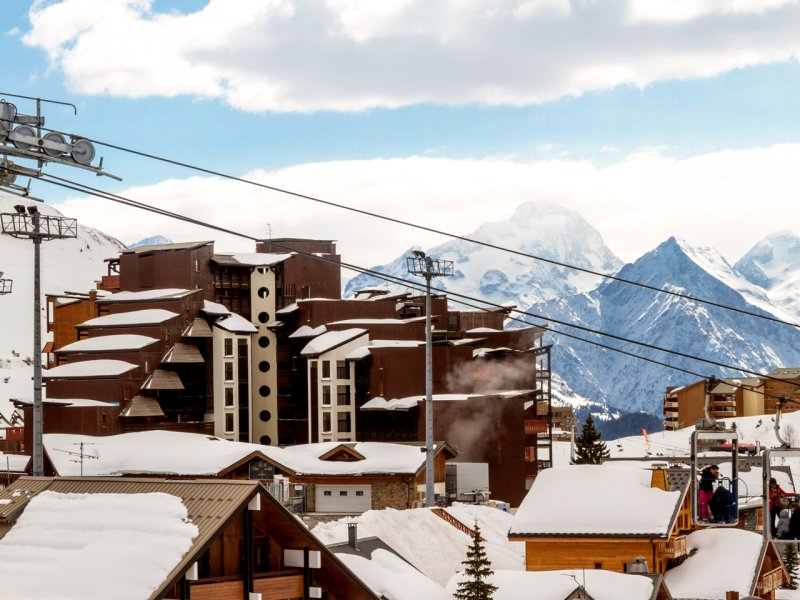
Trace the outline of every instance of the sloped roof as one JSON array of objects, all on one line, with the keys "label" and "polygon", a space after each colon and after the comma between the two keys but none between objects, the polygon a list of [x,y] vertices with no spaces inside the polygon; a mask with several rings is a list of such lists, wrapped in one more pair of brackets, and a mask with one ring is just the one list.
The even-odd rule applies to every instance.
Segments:
[{"label": "sloped roof", "polygon": [[301,355],[306,356],[316,356],[332,350],[349,342],[357,338],[368,334],[367,330],[359,328],[346,329],[348,330],[326,332],[312,340],[302,349]]},{"label": "sloped roof", "polygon": [[206,321],[200,318],[195,318],[183,332],[181,336],[191,338],[213,338],[213,333],[211,328]]},{"label": "sloped roof", "polygon": [[153,390],[184,390],[185,386],[176,372],[162,369],[155,369],[140,389]]},{"label": "sloped roof", "polygon": [[209,245],[213,245],[214,241],[199,241],[195,242],[190,242],[163,244],[157,244],[145,246],[140,246],[122,251],[122,254],[142,254],[159,251],[182,250],[186,250],[197,249]]},{"label": "sloped roof", "polygon": [[160,300],[179,299],[200,292],[200,290],[193,290],[174,288],[165,288],[163,289],[157,289],[138,291],[134,292],[130,291],[117,292],[97,299],[98,304],[125,302],[140,302],[156,300]]},{"label": "sloped roof", "polygon": [[227,316],[220,319],[214,322],[214,326],[228,331],[234,333],[245,333],[249,334],[258,332],[258,328],[245,318],[237,314],[232,313]]},{"label": "sloped roof", "polygon": [[[653,536],[665,537],[670,534],[686,491],[665,491],[651,486],[652,472],[640,468],[607,463],[603,465],[573,465],[546,469],[539,474],[517,511],[509,533],[510,537],[570,536],[581,537],[612,536],[620,537]],[[585,494],[575,492],[582,489]]]},{"label": "sloped roof", "polygon": [[58,354],[73,352],[107,352],[131,350],[139,350],[145,347],[158,342],[158,339],[148,336],[132,334],[119,334],[117,335],[106,335],[83,339],[66,345],[55,351]]},{"label": "sloped roof", "polygon": [[164,363],[173,364],[205,363],[204,359],[195,345],[178,342],[174,344],[166,353],[162,361]]},{"label": "sloped roof", "polygon": [[116,313],[94,318],[86,321],[77,326],[82,327],[93,328],[106,327],[128,326],[145,325],[153,325],[162,323],[180,316],[177,313],[162,309],[145,309],[140,310]]},{"label": "sloped roof", "polygon": [[119,417],[161,417],[165,415],[157,399],[144,396],[138,395],[133,397],[120,414]]},{"label": "sloped roof", "polygon": [[72,379],[95,378],[106,378],[117,377],[138,367],[138,365],[124,361],[118,360],[99,359],[82,361],[65,364],[43,372],[44,379]]}]

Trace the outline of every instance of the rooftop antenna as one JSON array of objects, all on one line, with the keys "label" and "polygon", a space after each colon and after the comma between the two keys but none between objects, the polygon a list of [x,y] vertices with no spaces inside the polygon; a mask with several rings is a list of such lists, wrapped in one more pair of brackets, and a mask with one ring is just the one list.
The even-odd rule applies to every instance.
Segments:
[{"label": "rooftop antenna", "polygon": [[83,469],[84,459],[99,459],[99,455],[97,451],[91,454],[84,452],[84,446],[95,445],[94,443],[80,441],[72,444],[79,447],[79,451],[74,451],[59,449],[53,449],[77,458],[70,459],[70,462],[79,463],[80,465],[80,476],[83,477]]},{"label": "rooftop antenna", "polygon": [[[0,98],[0,190],[31,200],[39,200],[29,195],[30,184],[26,187],[16,183],[17,176],[41,179],[45,165],[52,163],[78,168],[119,180],[120,178],[103,170],[102,159],[94,166],[95,147],[88,139],[79,135],[44,129],[45,118],[42,114],[42,103],[71,107],[75,115],[78,109],[71,103],[3,92],[0,96],[35,101],[35,115],[19,113],[16,105]],[[18,238],[32,239],[34,246],[34,300],[33,304],[34,326],[34,389],[32,435],[33,441],[32,457],[33,461],[32,475],[43,476],[42,413],[41,317],[41,284],[40,279],[41,241],[78,237],[76,219],[41,214],[35,205],[17,204],[14,208],[16,213],[0,213],[2,232]],[[33,166],[23,166],[16,163],[21,160],[35,162]]]}]

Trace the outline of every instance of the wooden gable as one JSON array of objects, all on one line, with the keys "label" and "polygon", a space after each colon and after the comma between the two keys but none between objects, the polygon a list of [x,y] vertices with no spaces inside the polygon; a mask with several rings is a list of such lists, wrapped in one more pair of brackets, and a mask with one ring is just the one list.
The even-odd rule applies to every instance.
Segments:
[{"label": "wooden gable", "polygon": [[364,460],[366,458],[352,447],[346,444],[340,444],[319,457],[320,460],[334,462],[354,462]]}]

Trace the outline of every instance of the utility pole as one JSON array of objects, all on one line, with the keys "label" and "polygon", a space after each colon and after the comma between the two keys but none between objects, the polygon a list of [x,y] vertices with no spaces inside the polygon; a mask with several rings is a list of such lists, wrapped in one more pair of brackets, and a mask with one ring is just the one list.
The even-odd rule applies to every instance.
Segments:
[{"label": "utility pole", "polygon": [[[42,102],[71,107],[76,114],[76,107],[68,103],[1,92],[0,95],[35,101],[36,115],[19,114],[15,105],[0,99],[0,191],[13,195],[36,200],[29,195],[30,185],[25,186],[15,183],[18,176],[40,179],[47,176],[41,171],[46,164],[55,163],[87,170],[96,174],[120,179],[102,170],[102,157],[97,166],[91,164],[95,157],[95,147],[89,140],[73,134],[67,134],[52,130],[43,134],[45,119],[41,112]],[[34,337],[33,358],[34,362],[33,443],[33,476],[43,475],[42,417],[41,315],[41,241],[46,240],[72,238],[77,237],[77,224],[75,219],[41,214],[36,206],[19,204],[14,207],[16,212],[0,214],[2,232],[18,238],[32,239],[34,246]],[[35,161],[35,166],[26,167],[12,162],[10,158]]]},{"label": "utility pole", "polygon": [[445,277],[454,275],[454,265],[453,261],[433,259],[420,250],[412,250],[414,257],[407,257],[407,269],[410,274],[424,277],[426,284],[426,302],[425,306],[426,320],[425,375],[426,443],[425,449],[426,455],[426,506],[430,507],[435,506],[433,452],[433,413],[432,390],[432,330],[431,307],[431,278],[436,277]]}]

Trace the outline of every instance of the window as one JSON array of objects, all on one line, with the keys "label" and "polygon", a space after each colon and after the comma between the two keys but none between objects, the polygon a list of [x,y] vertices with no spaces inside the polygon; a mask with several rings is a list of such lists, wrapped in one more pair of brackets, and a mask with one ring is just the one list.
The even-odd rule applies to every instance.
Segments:
[{"label": "window", "polygon": [[331,393],[330,386],[326,385],[322,385],[322,406],[331,406]]},{"label": "window", "polygon": [[330,379],[331,373],[330,365],[330,361],[325,360],[321,362],[321,370],[322,372],[321,377],[324,379]]},{"label": "window", "polygon": [[101,429],[107,429],[108,425],[108,416],[106,415],[101,415],[101,421],[100,425]]},{"label": "window", "polygon": [[337,379],[350,379],[350,363],[347,361],[337,361]]},{"label": "window", "polygon": [[225,362],[224,367],[224,381],[233,381],[233,362]]},{"label": "window", "polygon": [[337,386],[337,406],[346,406],[350,405],[350,386],[345,385]]},{"label": "window", "polygon": [[234,390],[230,387],[226,387],[224,390],[224,406],[227,408],[234,408]]},{"label": "window", "polygon": [[351,412],[339,412],[337,416],[337,431],[340,433],[347,433],[351,432]]},{"label": "window", "polygon": [[356,496],[359,497],[363,497],[364,495],[364,491],[362,490],[357,490],[355,493]]},{"label": "window", "polygon": [[322,414],[322,432],[331,432],[331,415],[328,411]]},{"label": "window", "polygon": [[341,490],[340,489],[339,494],[340,497],[344,497],[348,495],[348,494],[346,490]]},{"label": "window", "polygon": [[598,562],[596,562],[595,565],[595,569],[602,569],[602,563]]},{"label": "window", "polygon": [[224,356],[229,357],[233,356],[233,340],[229,338],[224,340]]},{"label": "window", "polygon": [[326,496],[332,496],[332,491],[328,490],[324,490],[326,491],[323,491],[323,495]]},{"label": "window", "polygon": [[225,413],[225,433],[234,433],[234,413]]}]

